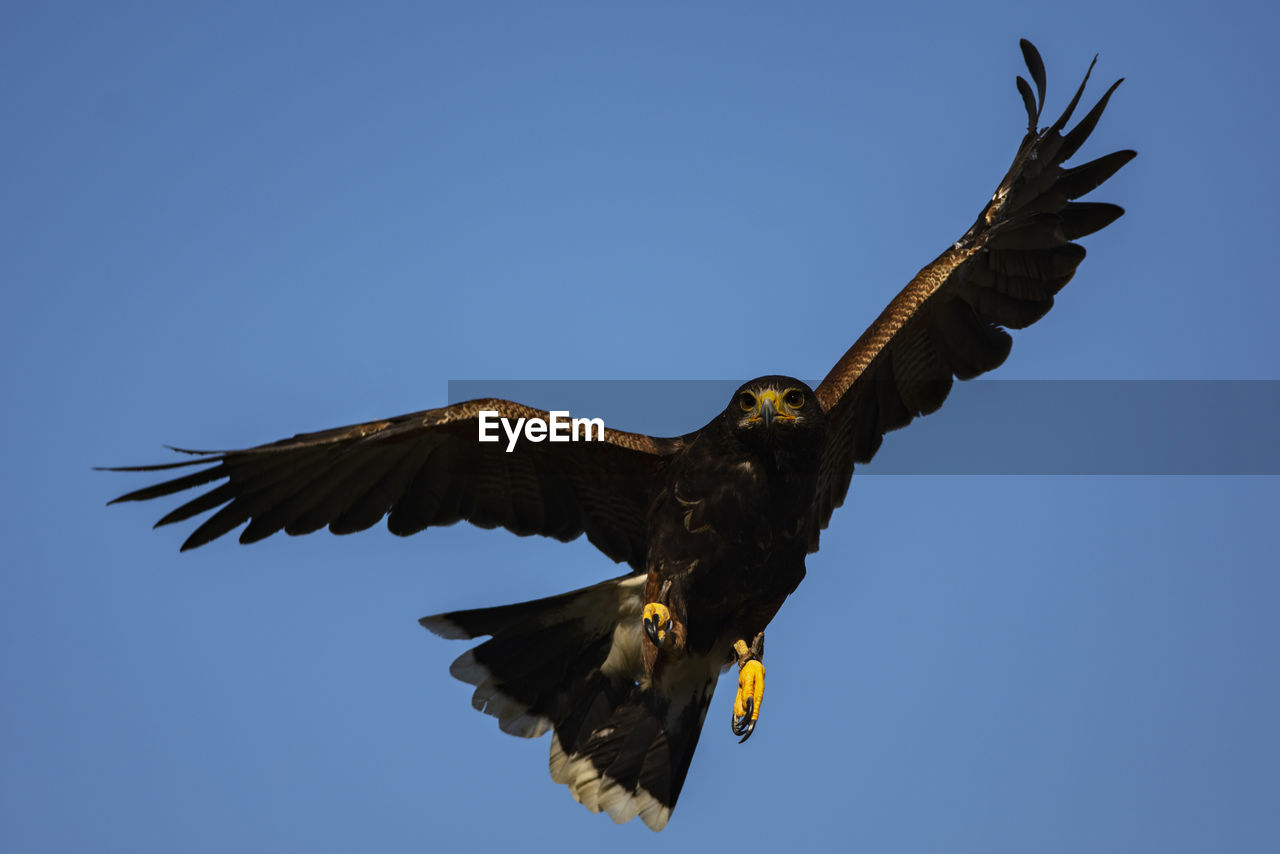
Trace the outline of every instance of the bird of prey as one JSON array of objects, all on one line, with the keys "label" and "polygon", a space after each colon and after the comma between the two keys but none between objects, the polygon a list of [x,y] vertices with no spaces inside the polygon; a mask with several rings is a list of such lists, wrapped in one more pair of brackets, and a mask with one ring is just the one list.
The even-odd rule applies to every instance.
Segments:
[{"label": "bird of prey", "polygon": [[279,532],[345,534],[369,528],[385,516],[391,533],[403,535],[458,522],[569,541],[584,534],[605,556],[628,567],[623,576],[538,601],[425,616],[421,625],[446,638],[489,638],[455,660],[451,674],[475,686],[473,706],[497,718],[502,731],[527,738],[551,732],[550,772],[583,806],[622,822],[638,816],[653,830],[664,828],[681,791],[719,674],[736,663],[739,675],[730,728],[745,741],[756,727],[764,695],[763,632],[805,573],[805,561],[846,494],[855,466],[873,458],[885,434],[942,405],[955,378],[969,379],[998,367],[1011,349],[1007,328],[1022,329],[1045,315],[1086,254],[1074,241],[1108,225],[1124,212],[1116,205],[1079,201],[1136,155],[1125,149],[1067,169],[1064,165],[1086,141],[1120,81],[1114,83],[1078,124],[1066,129],[1089,75],[1056,121],[1039,130],[1046,76],[1038,51],[1025,39],[1020,44],[1032,83],[1016,78],[1029,123],[1010,168],[968,231],[917,274],[814,388],[792,377],[766,376],[744,383],[710,424],[680,437],[661,438],[605,428],[589,442],[480,442],[484,418],[549,419],[549,413],[492,398],[297,436],[238,451],[189,451],[195,459],[113,470],[178,472],[176,477],[114,499],[134,502],[213,485],[159,520],[162,526],[216,510],[185,539],[184,550],[205,544],[247,523],[238,538],[248,544]]}]

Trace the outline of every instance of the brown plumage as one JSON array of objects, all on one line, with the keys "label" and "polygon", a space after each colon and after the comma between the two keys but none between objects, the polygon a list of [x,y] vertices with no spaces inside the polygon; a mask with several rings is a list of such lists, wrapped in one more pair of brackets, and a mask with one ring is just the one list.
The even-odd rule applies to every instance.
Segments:
[{"label": "brown plumage", "polygon": [[[472,705],[498,718],[502,730],[529,738],[552,730],[551,774],[585,805],[623,821],[639,815],[654,830],[665,825],[685,778],[719,672],[734,660],[734,643],[756,639],[805,574],[805,558],[845,497],[855,465],[871,460],[884,434],[940,407],[956,378],[971,378],[1000,366],[1012,345],[1005,328],[1023,328],[1044,316],[1085,255],[1074,240],[1107,226],[1123,212],[1113,204],[1077,202],[1135,156],[1122,150],[1069,169],[1062,167],[1093,130],[1118,81],[1074,128],[1065,130],[1085,83],[1056,122],[1038,131],[1045,89],[1044,66],[1033,45],[1021,43],[1034,86],[1018,77],[1029,125],[1011,167],[971,228],[910,282],[813,390],[792,377],[764,377],[742,385],[722,413],[700,430],[672,439],[608,430],[597,441],[479,443],[480,413],[487,410],[506,418],[548,418],[548,413],[500,400],[475,401],[286,439],[246,450],[190,453],[195,459],[123,471],[195,470],[122,496],[115,501],[147,500],[199,486],[218,484],[160,519],[161,526],[215,510],[182,544],[192,549],[244,525],[239,540],[248,544],[280,531],[298,535],[327,527],[338,535],[366,529],[384,517],[399,536],[458,521],[569,540],[584,535],[609,558],[632,567],[628,575],[545,600],[424,617],[422,624],[447,638],[491,637],[457,659],[451,672],[476,686]],[[670,609],[667,634],[642,629],[642,610],[655,601]]]}]

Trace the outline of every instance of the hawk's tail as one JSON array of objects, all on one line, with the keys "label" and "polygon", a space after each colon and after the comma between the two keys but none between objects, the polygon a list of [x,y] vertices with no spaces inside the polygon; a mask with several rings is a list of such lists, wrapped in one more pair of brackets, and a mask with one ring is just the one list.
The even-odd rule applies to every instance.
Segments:
[{"label": "hawk's tail", "polygon": [[642,659],[641,624],[645,575],[631,575],[549,598],[514,605],[452,612],[421,619],[421,625],[446,638],[492,637],[459,657],[450,668],[454,677],[476,686],[472,706],[497,718],[504,733],[533,738],[553,729],[550,764],[553,781],[567,784],[573,797],[593,812],[606,812],[619,824],[639,815],[653,831],[665,827],[689,767],[722,662],[692,660],[667,667],[658,686],[648,684]]}]

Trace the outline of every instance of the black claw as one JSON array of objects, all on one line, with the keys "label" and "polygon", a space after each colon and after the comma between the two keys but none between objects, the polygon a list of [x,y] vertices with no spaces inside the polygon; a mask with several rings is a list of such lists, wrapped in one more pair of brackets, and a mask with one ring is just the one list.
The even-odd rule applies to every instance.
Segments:
[{"label": "black claw", "polygon": [[652,619],[646,616],[643,620],[644,631],[652,643],[656,646],[660,647],[661,643],[655,623]]},{"label": "black claw", "polygon": [[[642,621],[645,633],[657,648],[661,648],[665,642],[665,638],[659,634],[659,628],[655,618],[649,617],[644,617]],[[669,632],[671,628],[671,621],[667,620],[665,625],[661,631]]]},{"label": "black claw", "polygon": [[756,722],[752,717],[752,713],[754,705],[754,697],[748,697],[744,703],[745,713],[741,718],[731,712],[731,729],[734,735],[741,736],[739,743],[744,743],[753,733]]}]

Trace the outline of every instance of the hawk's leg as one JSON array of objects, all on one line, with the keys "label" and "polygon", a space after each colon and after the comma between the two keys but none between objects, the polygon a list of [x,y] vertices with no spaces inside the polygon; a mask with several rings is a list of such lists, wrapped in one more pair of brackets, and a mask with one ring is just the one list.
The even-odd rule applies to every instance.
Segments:
[{"label": "hawk's leg", "polygon": [[762,664],[764,636],[762,631],[754,639],[750,647],[741,639],[735,642],[734,649],[739,669],[739,682],[731,719],[731,729],[735,735],[741,736],[740,743],[744,743],[753,732],[759,713],[763,697],[765,669]]},{"label": "hawk's leg", "polygon": [[668,579],[663,583],[657,601],[645,604],[643,611],[643,627],[646,634],[655,646],[661,649],[672,632],[673,626],[673,620],[667,604],[671,583]]}]

